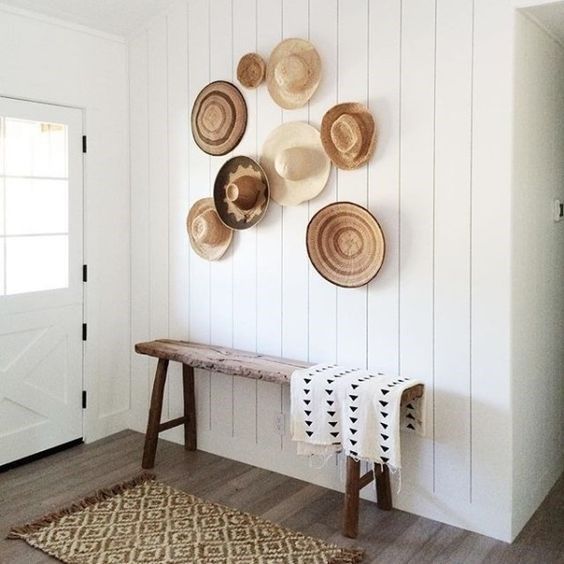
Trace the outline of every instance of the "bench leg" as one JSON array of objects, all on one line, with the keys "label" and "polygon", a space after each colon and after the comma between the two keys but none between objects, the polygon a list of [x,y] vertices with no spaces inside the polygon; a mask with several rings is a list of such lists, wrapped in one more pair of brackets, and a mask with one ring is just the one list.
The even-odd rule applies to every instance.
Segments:
[{"label": "bench leg", "polygon": [[376,479],[377,501],[378,507],[383,510],[392,510],[392,494],[391,489],[389,469],[387,465],[375,464],[374,470]]},{"label": "bench leg", "polygon": [[142,464],[142,468],[149,469],[154,467],[155,458],[158,440],[159,430],[167,371],[169,361],[165,359],[159,359],[156,371],[153,387],[146,434]]},{"label": "bench leg", "polygon": [[196,418],[195,399],[194,376],[194,371],[193,367],[183,364],[183,386],[184,408],[184,415],[186,420],[184,425],[185,445],[185,449],[188,450],[193,451],[197,449],[197,435]]},{"label": "bench leg", "polygon": [[359,508],[360,478],[360,461],[355,461],[352,457],[347,457],[346,466],[346,484],[344,505],[343,526],[343,535],[350,538],[356,538],[358,534]]}]

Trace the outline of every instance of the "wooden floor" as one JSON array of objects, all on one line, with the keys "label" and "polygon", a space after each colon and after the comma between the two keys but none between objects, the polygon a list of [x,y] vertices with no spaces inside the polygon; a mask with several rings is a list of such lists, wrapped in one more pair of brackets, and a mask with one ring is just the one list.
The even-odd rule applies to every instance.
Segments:
[{"label": "wooden floor", "polygon": [[[181,446],[160,440],[155,471],[158,478],[167,483],[206,499],[222,503],[260,515],[294,529],[344,545],[354,545],[367,549],[366,563],[492,563],[524,563],[539,564],[564,563],[564,477],[560,480],[518,539],[511,545],[400,511],[382,512],[373,503],[361,502],[361,521],[359,538],[354,541],[340,536],[342,494],[240,463],[202,452],[186,452]],[[29,547],[22,541],[4,540],[10,525],[26,522],[65,505],[97,489],[128,479],[140,471],[143,436],[131,431],[126,431],[90,445],[82,445],[15,469],[0,474],[0,564],[31,564],[55,561],[42,553]]]}]

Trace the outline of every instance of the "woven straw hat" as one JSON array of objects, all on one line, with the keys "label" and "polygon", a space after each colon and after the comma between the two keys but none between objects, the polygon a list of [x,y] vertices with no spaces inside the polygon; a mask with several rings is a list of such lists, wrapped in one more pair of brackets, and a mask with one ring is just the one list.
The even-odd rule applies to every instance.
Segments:
[{"label": "woven straw hat", "polygon": [[324,151],[321,143],[319,131],[312,126],[301,122],[291,122],[282,125],[271,132],[263,147],[260,161],[269,179],[272,198],[279,204],[285,206],[294,206],[314,198],[322,191],[326,184],[330,173],[331,163]]},{"label": "woven straw hat", "polygon": [[340,169],[351,170],[359,167],[369,160],[375,148],[376,132],[374,120],[368,108],[362,104],[356,103],[341,103],[328,110],[322,119],[321,130],[321,139],[325,150],[335,165]]},{"label": "woven straw hat", "polygon": [[217,260],[223,256],[232,241],[233,231],[225,226],[221,221],[215,209],[213,198],[203,198],[194,203],[188,214],[187,221],[187,230],[192,249],[201,257],[207,260]]},{"label": "woven straw hat", "polygon": [[323,208],[313,216],[307,228],[306,241],[309,258],[319,274],[329,281],[339,286],[351,288],[365,285],[375,277],[382,265],[385,253],[385,243],[382,231],[377,221],[369,211],[359,205],[348,202],[337,202]]},{"label": "woven straw hat", "polygon": [[230,159],[222,166],[216,177],[214,185],[214,203],[220,219],[227,227],[236,230],[244,230],[256,225],[265,215],[269,200],[269,185],[267,177],[261,166],[251,158],[244,156],[238,156]]},{"label": "woven straw hat", "polygon": [[312,96],[319,85],[321,74],[321,60],[317,51],[310,42],[302,39],[286,39],[276,46],[269,59],[266,74],[268,89],[274,101],[284,109],[294,109],[304,106]]},{"label": "woven straw hat", "polygon": [[205,152],[211,155],[223,155],[231,151],[237,146],[244,134],[247,122],[247,109],[245,101],[240,91],[231,83],[224,81],[217,81],[209,84],[200,91],[194,103],[191,116],[192,134],[197,145]]},{"label": "woven straw hat", "polygon": [[245,87],[251,89],[257,88],[263,81],[265,77],[266,65],[262,57],[256,53],[248,53],[241,58],[237,67],[237,77],[240,83]]}]

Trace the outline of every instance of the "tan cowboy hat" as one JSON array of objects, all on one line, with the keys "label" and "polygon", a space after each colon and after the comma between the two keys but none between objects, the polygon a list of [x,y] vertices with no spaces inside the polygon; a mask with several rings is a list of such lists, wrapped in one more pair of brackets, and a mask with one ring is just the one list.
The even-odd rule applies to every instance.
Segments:
[{"label": "tan cowboy hat", "polygon": [[268,179],[262,167],[254,160],[245,156],[238,156],[230,159],[222,166],[216,177],[214,185],[214,203],[220,219],[229,229],[240,230],[248,229],[256,224],[265,216],[270,196]]},{"label": "tan cowboy hat", "polygon": [[294,38],[285,40],[278,44],[273,51],[267,64],[266,77],[268,89],[274,101],[284,109],[294,109],[304,106],[314,93],[319,85],[321,74],[321,60],[315,48],[309,41]]},{"label": "tan cowboy hat", "polygon": [[263,81],[265,77],[266,65],[262,57],[256,53],[248,53],[241,58],[237,67],[237,77],[240,83],[245,87],[251,89],[257,88]]},{"label": "tan cowboy hat", "polygon": [[239,143],[245,131],[247,122],[247,108],[244,98],[235,85],[225,81],[216,81],[204,87],[198,95],[194,103],[191,116],[192,134],[197,145],[205,152],[211,155],[223,155],[234,149]]},{"label": "tan cowboy hat", "polygon": [[192,249],[201,257],[207,260],[217,260],[223,256],[232,241],[233,231],[225,226],[221,221],[215,209],[213,198],[203,198],[194,203],[189,212],[187,219],[187,230]]},{"label": "tan cowboy hat", "polygon": [[371,281],[381,268],[385,253],[385,243],[383,233],[377,221],[369,211],[359,205],[348,202],[338,202],[324,207],[313,216],[307,228],[306,241],[309,258],[319,274],[329,281],[341,287],[360,287]]},{"label": "tan cowboy hat", "polygon": [[285,206],[294,206],[314,198],[322,191],[326,184],[330,173],[331,163],[324,151],[321,143],[319,131],[309,124],[298,122],[291,122],[282,125],[272,131],[264,144],[260,161],[269,179],[272,198],[279,204]]},{"label": "tan cowboy hat", "polygon": [[340,169],[351,170],[359,167],[369,160],[375,148],[376,132],[374,120],[368,108],[361,103],[343,103],[334,106],[326,112],[322,120],[321,129],[321,139],[325,150],[335,165]]}]

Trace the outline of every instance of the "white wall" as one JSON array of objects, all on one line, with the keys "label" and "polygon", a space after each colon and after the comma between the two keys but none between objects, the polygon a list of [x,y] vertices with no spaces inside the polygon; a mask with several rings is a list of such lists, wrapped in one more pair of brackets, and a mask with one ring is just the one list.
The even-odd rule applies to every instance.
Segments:
[{"label": "white wall", "polygon": [[564,338],[564,222],[554,223],[552,219],[552,201],[557,198],[564,202],[564,48],[532,21],[519,13],[516,30],[515,75],[514,188],[512,193],[513,225],[512,269],[514,282],[512,299],[513,331],[512,350],[513,376],[512,381],[514,460],[513,478],[514,498],[513,530],[517,533],[530,517],[561,473],[564,466]]},{"label": "white wall", "polygon": [[[132,209],[132,342],[168,336],[297,358],[379,368],[423,379],[427,386],[429,434],[423,439],[404,437],[403,487],[395,502],[400,508],[507,540],[511,538],[510,315],[510,255],[511,120],[513,4],[508,0],[260,0],[180,0],[165,14],[151,21],[129,44],[131,108]],[[191,202],[210,194],[214,176],[225,159],[208,157],[195,146],[189,131],[189,110],[199,90],[212,79],[233,80],[240,55],[256,50],[266,58],[282,37],[310,37],[323,59],[323,83],[307,107],[285,112],[272,102],[265,87],[244,92],[249,108],[248,132],[234,153],[256,156],[269,132],[283,121],[304,120],[318,126],[325,110],[338,101],[353,100],[368,103],[379,125],[378,149],[369,166],[353,172],[334,171],[324,193],[307,205],[282,209],[273,202],[265,219],[257,228],[237,235],[228,255],[219,263],[205,263],[190,250],[183,223]],[[278,437],[272,424],[276,412],[289,410],[289,388],[199,371],[197,391],[200,448],[335,488],[342,488],[334,461],[320,472],[296,457],[289,436]],[[366,289],[338,289],[321,279],[308,262],[303,240],[308,219],[322,206],[337,199],[354,201],[369,207],[382,224],[389,248],[383,270]],[[154,362],[132,355],[132,428],[144,431]],[[180,414],[179,369],[173,368],[166,413],[171,417]],[[167,432],[171,439],[181,441],[179,429]]]},{"label": "white wall", "polygon": [[127,51],[122,40],[44,18],[18,12],[0,6],[0,95],[83,108],[84,123],[89,142],[85,165],[85,259],[89,266],[89,279],[86,296],[86,317],[89,326],[88,339],[85,349],[85,385],[89,392],[90,405],[86,413],[86,440],[94,440],[126,427],[129,407],[130,281],[129,273],[130,217],[128,166]]}]

